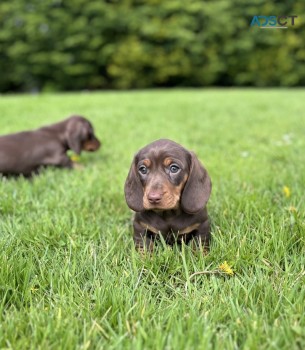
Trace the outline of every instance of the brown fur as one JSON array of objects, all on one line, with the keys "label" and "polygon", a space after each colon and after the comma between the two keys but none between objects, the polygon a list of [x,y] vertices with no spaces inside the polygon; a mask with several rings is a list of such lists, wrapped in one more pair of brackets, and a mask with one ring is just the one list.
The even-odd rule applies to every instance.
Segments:
[{"label": "brown fur", "polygon": [[140,150],[134,157],[125,185],[125,195],[128,206],[136,212],[134,220],[134,240],[137,248],[142,249],[152,250],[153,242],[161,235],[170,244],[183,241],[187,243],[193,239],[197,245],[208,247],[210,239],[209,224],[206,206],[211,190],[211,182],[207,171],[200,163],[194,153],[190,152],[175,142],[168,140],[158,140]]},{"label": "brown fur", "polygon": [[86,119],[80,116],[73,116],[63,121],[31,131],[26,131],[8,135],[0,136],[0,173],[6,175],[19,175],[30,176],[44,166],[53,166],[70,168],[74,165],[66,153],[69,148],[79,155],[82,150],[89,151],[96,151],[100,146],[100,142],[96,137],[91,123]]}]

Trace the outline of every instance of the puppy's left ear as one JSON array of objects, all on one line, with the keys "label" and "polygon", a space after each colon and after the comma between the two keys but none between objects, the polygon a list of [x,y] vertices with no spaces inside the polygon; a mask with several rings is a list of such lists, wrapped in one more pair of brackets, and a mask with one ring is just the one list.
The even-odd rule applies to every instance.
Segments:
[{"label": "puppy's left ear", "polygon": [[143,211],[144,210],[143,201],[144,191],[136,169],[136,156],[133,161],[126,180],[125,185],[124,192],[125,190],[125,198],[128,206],[133,210],[137,212]]},{"label": "puppy's left ear", "polygon": [[66,137],[69,148],[79,155],[81,153],[82,149],[82,144],[86,137],[87,130],[86,129],[86,125],[80,120],[78,120],[71,118],[68,122],[66,130]]},{"label": "puppy's left ear", "polygon": [[186,183],[182,194],[181,201],[181,207],[186,213],[193,214],[204,208],[210,196],[212,186],[210,178],[205,168],[201,164],[196,156],[193,152],[190,152],[191,156],[191,164],[189,176]]}]

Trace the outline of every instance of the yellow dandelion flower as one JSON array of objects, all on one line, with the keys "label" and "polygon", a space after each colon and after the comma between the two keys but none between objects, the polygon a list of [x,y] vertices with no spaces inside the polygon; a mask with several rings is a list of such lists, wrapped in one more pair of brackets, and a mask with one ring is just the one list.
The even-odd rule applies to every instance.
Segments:
[{"label": "yellow dandelion flower", "polygon": [[80,157],[78,155],[74,154],[70,156],[71,161],[74,162],[79,162],[80,161]]},{"label": "yellow dandelion flower", "polygon": [[226,260],[225,262],[220,265],[219,268],[220,270],[226,274],[230,275],[231,277],[234,273],[232,269],[227,262]]},{"label": "yellow dandelion flower", "polygon": [[283,188],[283,192],[284,194],[287,198],[291,196],[291,191],[289,187],[288,186],[284,186]]},{"label": "yellow dandelion flower", "polygon": [[33,293],[33,294],[40,289],[33,287],[30,288],[31,293]]}]

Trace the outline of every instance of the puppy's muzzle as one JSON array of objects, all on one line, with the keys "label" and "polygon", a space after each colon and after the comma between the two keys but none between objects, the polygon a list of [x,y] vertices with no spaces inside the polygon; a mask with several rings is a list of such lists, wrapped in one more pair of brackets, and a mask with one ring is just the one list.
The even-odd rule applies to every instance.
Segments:
[{"label": "puppy's muzzle", "polygon": [[83,147],[84,150],[89,152],[93,152],[97,150],[101,147],[101,144],[99,140],[95,139],[94,140],[85,142],[84,146]]}]

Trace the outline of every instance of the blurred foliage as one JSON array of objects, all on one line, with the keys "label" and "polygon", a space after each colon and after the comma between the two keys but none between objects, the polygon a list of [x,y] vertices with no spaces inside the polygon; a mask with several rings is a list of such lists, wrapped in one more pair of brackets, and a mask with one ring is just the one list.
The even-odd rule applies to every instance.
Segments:
[{"label": "blurred foliage", "polygon": [[[179,86],[208,86],[212,85],[229,86],[299,86],[305,84],[305,35],[304,28],[305,2],[288,1],[240,0],[192,0],[188,1],[180,0],[108,0],[1,0],[0,5],[0,91],[51,90],[68,90],[114,88],[133,88]],[[250,27],[251,20],[254,15],[284,15],[297,15],[296,25],[286,30],[262,30]]]}]

